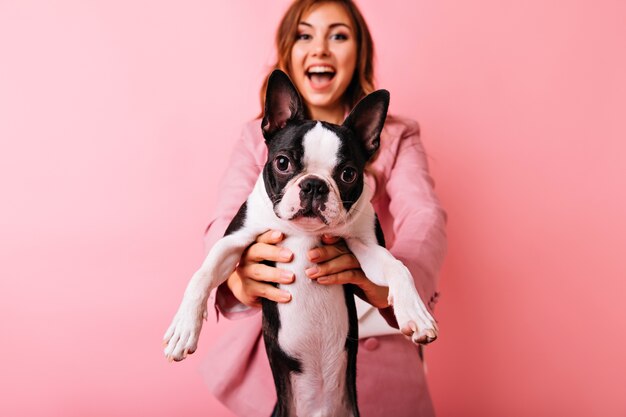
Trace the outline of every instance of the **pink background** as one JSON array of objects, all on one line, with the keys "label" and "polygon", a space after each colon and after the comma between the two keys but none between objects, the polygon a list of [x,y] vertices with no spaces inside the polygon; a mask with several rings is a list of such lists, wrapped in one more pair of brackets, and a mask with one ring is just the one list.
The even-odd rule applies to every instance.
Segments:
[{"label": "pink background", "polygon": [[[215,198],[215,189],[242,123],[258,113],[258,88],[271,60],[273,31],[287,1],[8,1],[0,1],[0,274],[0,359],[0,416],[233,416],[207,394],[199,369],[218,331],[210,321],[203,332],[198,353],[179,365],[165,362],[159,343],[189,277],[203,259],[201,236]],[[626,192],[626,125],[626,4],[623,0],[566,1],[447,1],[360,0],[378,46],[379,85],[392,91],[392,111],[419,119],[439,195],[449,214],[449,252],[441,279],[442,296],[437,312],[442,337],[427,351],[431,389],[439,416],[626,416],[626,359]]]}]

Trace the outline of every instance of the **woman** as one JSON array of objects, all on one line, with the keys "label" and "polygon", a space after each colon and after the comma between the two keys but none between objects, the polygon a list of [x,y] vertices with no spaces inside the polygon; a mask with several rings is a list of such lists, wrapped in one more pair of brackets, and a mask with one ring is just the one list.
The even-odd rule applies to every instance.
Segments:
[{"label": "woman", "polygon": [[[373,45],[366,23],[355,5],[349,0],[305,0],[293,2],[279,25],[276,41],[279,62],[274,66],[287,72],[301,94],[310,118],[340,124],[355,103],[373,90]],[[359,288],[357,304],[360,342],[357,363],[357,384],[359,408],[363,417],[390,416],[434,416],[419,349],[382,318],[390,316],[386,288],[375,285],[364,275],[356,259],[342,242],[328,235],[320,246],[306,254],[315,266],[305,271],[309,277],[324,285],[352,283]],[[205,371],[208,384],[215,396],[239,416],[270,416],[276,401],[273,382],[261,335],[260,296],[279,302],[290,302],[290,294],[269,284],[269,282],[290,283],[294,279],[292,273],[265,265],[262,260],[288,262],[294,254],[279,246],[283,237],[279,232],[267,231],[244,253],[238,267],[213,296],[217,314],[232,319],[241,319],[233,332],[223,336],[212,349]],[[445,251],[445,215],[433,191],[417,123],[388,115],[381,139],[381,148],[368,169],[367,184],[375,189],[373,201],[390,251],[410,269],[419,292],[431,309],[436,299],[437,274]],[[244,126],[237,154],[223,180],[215,214],[207,230],[205,240],[208,249],[220,238],[242,202],[248,196],[266,159],[266,150],[258,119]]]}]

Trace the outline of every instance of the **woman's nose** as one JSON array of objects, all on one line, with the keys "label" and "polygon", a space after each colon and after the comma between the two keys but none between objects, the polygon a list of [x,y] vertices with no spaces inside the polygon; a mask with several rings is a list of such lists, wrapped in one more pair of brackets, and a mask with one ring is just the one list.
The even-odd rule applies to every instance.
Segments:
[{"label": "woman's nose", "polygon": [[327,39],[326,39],[322,37],[317,37],[314,41],[312,47],[312,52],[314,56],[327,56],[329,53],[328,44]]}]

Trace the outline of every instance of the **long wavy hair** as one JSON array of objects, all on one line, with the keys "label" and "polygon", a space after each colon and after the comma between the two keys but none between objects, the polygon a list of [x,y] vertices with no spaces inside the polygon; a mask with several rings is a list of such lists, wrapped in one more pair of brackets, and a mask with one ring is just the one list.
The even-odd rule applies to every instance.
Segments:
[{"label": "long wavy hair", "polygon": [[368,27],[361,13],[355,3],[350,0],[295,0],[287,10],[282,19],[276,32],[275,43],[277,55],[277,62],[273,65],[264,81],[260,91],[261,113],[264,111],[265,95],[269,74],[275,69],[279,69],[290,75],[291,63],[291,51],[297,37],[299,24],[303,15],[316,6],[325,3],[338,3],[345,9],[349,16],[356,35],[357,53],[357,61],[355,71],[351,81],[343,95],[343,104],[351,109],[359,100],[375,90],[374,83],[374,44]]}]

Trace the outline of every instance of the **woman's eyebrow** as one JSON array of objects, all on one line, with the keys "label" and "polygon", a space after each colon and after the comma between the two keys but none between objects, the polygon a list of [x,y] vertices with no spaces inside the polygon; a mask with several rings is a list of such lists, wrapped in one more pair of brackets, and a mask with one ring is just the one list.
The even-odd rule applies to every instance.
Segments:
[{"label": "woman's eyebrow", "polygon": [[[340,26],[346,27],[347,29],[351,30],[351,28],[348,24],[340,22],[336,22],[338,23],[333,23],[328,26],[330,30],[331,29]],[[308,27],[313,28],[313,25],[307,22],[303,21],[302,21],[298,23],[300,24],[298,25],[303,25]]]}]

